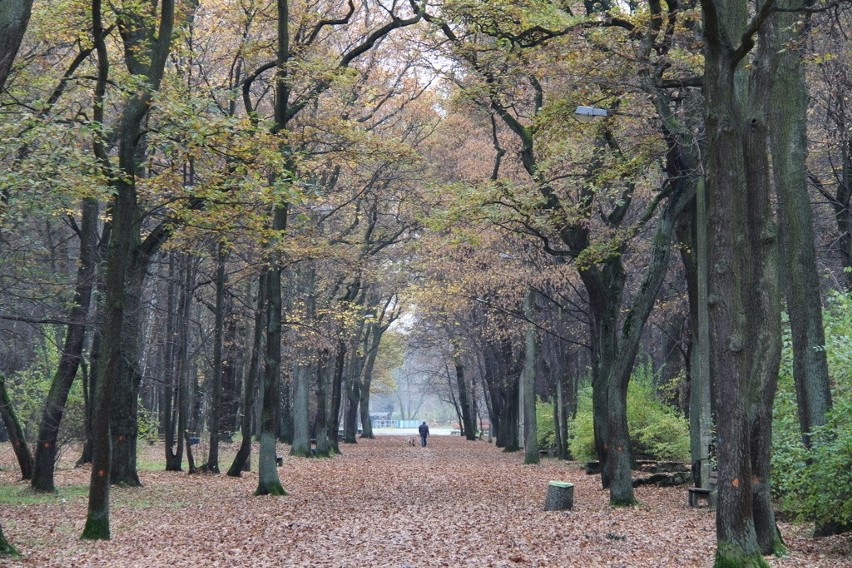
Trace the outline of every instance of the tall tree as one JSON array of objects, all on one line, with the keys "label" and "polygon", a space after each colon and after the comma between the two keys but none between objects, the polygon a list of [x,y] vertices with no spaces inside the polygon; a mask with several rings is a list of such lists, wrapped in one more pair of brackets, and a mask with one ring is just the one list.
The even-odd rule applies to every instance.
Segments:
[{"label": "tall tree", "polygon": [[55,491],[54,482],[54,471],[57,452],[57,438],[67,398],[81,361],[94,282],[97,259],[97,245],[99,204],[95,198],[84,198],[82,205],[82,217],[79,229],[80,247],[77,278],[73,303],[69,311],[69,321],[59,363],[46,399],[35,447],[34,466],[32,488],[38,491]]},{"label": "tall tree", "polygon": [[755,35],[771,12],[772,0],[762,3],[756,15],[750,17],[747,2],[739,0],[706,0],[702,2],[706,44],[705,65],[708,212],[710,259],[708,297],[713,370],[716,385],[719,489],[718,493],[716,566],[766,566],[761,555],[782,549],[769,496],[769,459],[772,406],[780,356],[780,316],[777,256],[777,232],[770,206],[770,176],[767,143],[766,103],[770,100],[774,54],[769,41],[762,41],[747,70],[746,59],[755,44]]},{"label": "tall tree", "polygon": [[226,300],[225,243],[219,242],[217,249],[215,287],[213,364],[210,399],[209,427],[210,435],[207,470],[213,473],[219,473],[219,444],[221,424],[222,399],[224,331],[227,306]]},{"label": "tall tree", "polygon": [[[122,343],[127,296],[126,279],[135,239],[139,236],[137,193],[135,182],[138,168],[137,155],[143,121],[149,110],[152,92],[159,88],[169,51],[174,21],[174,1],[163,0],[161,8],[156,39],[148,53],[150,57],[141,90],[130,95],[124,107],[118,132],[119,146],[119,175],[112,177],[115,196],[110,206],[112,218],[112,230],[106,264],[104,312],[102,327],[103,338],[102,357],[93,399],[93,457],[87,520],[82,537],[88,539],[110,539],[109,510],[109,486],[112,468],[112,450],[110,424],[113,389],[125,357]],[[100,0],[92,0],[93,36],[101,64],[105,65],[106,52]],[[135,410],[135,400],[129,410]],[[123,385],[133,391],[131,385]],[[120,440],[126,446],[128,440]]]},{"label": "tall tree", "polygon": [[807,133],[808,92],[804,66],[804,38],[809,26],[799,24],[807,16],[797,12],[811,3],[798,0],[777,0],[778,11],[767,19],[763,36],[776,55],[766,64],[773,65],[772,102],[767,119],[770,134],[774,181],[777,189],[784,279],[793,350],[793,368],[801,430],[806,445],[810,446],[810,434],[817,426],[825,425],[826,415],[832,404],[823,323],[819,276],[815,247],[811,205],[808,197],[806,159],[808,150]]},{"label": "tall tree", "polygon": [[257,378],[259,374],[259,361],[262,345],[265,319],[266,289],[264,285],[265,279],[261,278],[256,301],[253,338],[246,377],[243,386],[243,414],[241,422],[241,432],[242,438],[240,447],[228,471],[227,476],[239,477],[249,461],[251,451],[252,429],[252,420],[257,392]]},{"label": "tall tree", "polygon": [[[585,175],[569,176],[582,178],[575,198],[566,197],[565,172],[548,171],[537,141],[543,123],[538,117],[545,107],[547,92],[534,70],[521,66],[516,70],[515,51],[537,46],[587,27],[625,29],[636,37],[636,56],[644,64],[638,73],[641,86],[650,96],[662,119],[662,135],[667,143],[669,160],[683,161],[666,169],[683,173],[696,163],[689,158],[689,139],[665,104],[668,82],[661,77],[669,65],[662,55],[670,49],[679,15],[673,7],[665,19],[658,13],[647,26],[637,26],[621,18],[615,8],[604,2],[587,5],[590,11],[586,20],[566,18],[567,23],[559,29],[560,20],[550,29],[535,26],[523,27],[524,18],[505,19],[500,10],[483,14],[482,32],[514,47],[500,60],[490,51],[482,52],[465,43],[478,35],[470,30],[467,37],[444,21],[430,17],[457,48],[457,55],[480,76],[483,103],[509,129],[520,149],[521,166],[542,197],[529,208],[546,212],[549,228],[537,224],[537,214],[530,213],[516,221],[553,256],[572,258],[589,299],[596,450],[603,466],[602,481],[615,504],[634,503],[626,412],[627,387],[640,343],[641,333],[667,269],[675,223],[695,190],[694,176],[667,178],[663,186],[636,221],[629,213],[634,202],[638,203],[636,171],[618,177],[610,174],[615,162],[627,159],[616,137],[616,124],[609,118],[596,127],[594,147]],[[624,257],[630,236],[637,233],[658,214],[660,223],[643,281],[629,308],[624,298],[628,279]],[[502,75],[510,71],[524,78],[529,87],[522,90],[507,84]],[[595,237],[592,220],[600,218],[605,237]],[[529,118],[517,111],[521,100],[529,104]],[[617,107],[618,97],[604,92],[604,98]],[[619,199],[606,199],[607,191],[619,194]]]},{"label": "tall tree", "polygon": [[523,403],[522,414],[525,456],[524,463],[529,464],[539,463],[538,436],[536,409],[536,369],[539,357],[539,350],[537,332],[535,325],[535,309],[536,293],[531,287],[524,296],[523,312],[528,321],[525,331],[524,340],[524,366],[522,371],[520,385]]}]

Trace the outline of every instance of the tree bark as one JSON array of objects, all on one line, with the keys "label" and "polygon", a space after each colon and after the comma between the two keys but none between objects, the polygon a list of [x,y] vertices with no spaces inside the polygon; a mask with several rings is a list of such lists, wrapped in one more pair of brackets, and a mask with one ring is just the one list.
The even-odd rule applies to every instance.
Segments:
[{"label": "tree bark", "polygon": [[8,0],[0,4],[0,92],[5,88],[6,82],[29,22],[33,0]]},{"label": "tree bark", "polygon": [[126,265],[129,258],[135,221],[135,192],[133,186],[119,179],[117,183],[117,193],[111,206],[112,230],[106,265],[105,290],[102,330],[102,346],[100,366],[93,396],[93,453],[87,519],[81,538],[97,540],[110,538],[109,508],[109,491],[112,462],[110,435],[110,413],[113,387],[122,363],[122,331],[124,319]]},{"label": "tree bark", "polygon": [[535,292],[530,286],[525,295],[523,303],[523,312],[527,321],[524,340],[524,363],[520,381],[523,394],[523,412],[525,464],[537,464],[540,460],[538,448],[538,438],[536,408],[536,366],[538,359],[538,353],[537,336],[535,322]]},{"label": "tree bark", "polygon": [[[140,366],[139,368],[143,311],[142,300],[144,269],[137,266],[129,266],[125,282],[123,315],[125,319],[122,329],[122,345],[121,362],[118,374],[114,379],[115,387],[112,391],[112,411],[111,415],[112,455],[111,483],[125,487],[140,487],[141,483],[137,471],[138,409],[139,388],[142,377]],[[128,258],[132,258],[133,252],[138,246],[138,225],[130,237],[133,243],[128,249]],[[135,201],[135,186],[133,192],[134,207],[139,207]]]},{"label": "tree bark", "polygon": [[172,252],[169,257],[167,293],[166,336],[164,347],[165,370],[168,378],[164,382],[163,388],[162,423],[164,437],[165,471],[182,471],[183,437],[179,432],[176,438],[175,432],[180,404],[179,389],[178,385],[181,378],[179,370],[179,349],[176,344],[180,341],[177,331],[179,318],[177,292],[182,285],[182,271],[176,271],[176,255]]},{"label": "tree bark", "polygon": [[342,399],[342,387],[347,351],[346,343],[342,340],[338,340],[333,374],[331,378],[331,389],[329,411],[326,428],[326,433],[329,439],[330,445],[330,449],[332,453],[339,453],[339,443],[338,439],[339,425],[339,418]]},{"label": "tree bark", "polygon": [[[266,270],[268,288],[266,326],[266,347],[263,380],[263,400],[261,416],[258,486],[255,495],[287,495],[278,477],[276,448],[277,436],[277,413],[279,402],[279,391],[281,364],[282,318],[281,267],[273,266]],[[277,205],[273,217],[273,230],[282,232],[286,228],[287,206]],[[284,17],[282,26],[287,27],[287,19]]]},{"label": "tree bark", "polygon": [[[772,73],[771,100],[768,110],[774,179],[777,190],[783,265],[793,352],[793,371],[796,388],[800,426],[805,444],[810,447],[810,434],[816,426],[825,425],[826,415],[832,405],[820,296],[819,272],[817,267],[811,207],[807,190],[807,124],[808,94],[803,61],[803,35],[807,28],[796,33],[797,21],[803,17],[799,14],[778,12],[766,22],[765,40],[775,53]],[[799,0],[779,0],[779,6],[790,9],[803,8],[806,3]]]},{"label": "tree bark", "polygon": [[239,407],[240,392],[238,370],[241,366],[240,348],[239,335],[238,320],[233,311],[232,304],[228,303],[227,315],[224,324],[222,375],[222,399],[220,409],[220,431],[223,441],[232,442],[234,432],[240,428],[237,419]]},{"label": "tree bark", "polygon": [[33,475],[33,458],[24,436],[24,433],[10,400],[6,387],[4,375],[0,374],[0,412],[16,457],[21,470],[22,480],[31,480]]},{"label": "tree bark", "polygon": [[210,398],[211,400],[209,416],[209,448],[207,470],[212,473],[219,473],[219,447],[222,401],[223,350],[224,322],[226,309],[225,292],[226,283],[224,243],[220,243],[217,252],[217,267],[215,279],[215,321],[214,325],[212,377]]},{"label": "tree bark", "polygon": [[[87,520],[82,537],[88,539],[109,539],[109,484],[111,477],[112,450],[110,442],[110,415],[113,386],[117,380],[125,357],[122,344],[124,327],[125,305],[127,301],[126,279],[134,244],[139,237],[139,222],[135,178],[138,166],[137,155],[141,124],[149,109],[150,91],[145,91],[131,96],[124,108],[119,129],[119,168],[122,175],[116,176],[112,184],[116,194],[112,206],[112,229],[107,260],[104,320],[102,328],[103,338],[103,353],[94,396],[93,421],[93,459]],[[162,0],[157,39],[150,52],[150,65],[147,77],[151,90],[158,90],[170,48],[174,17],[174,0]],[[93,0],[93,26],[95,41],[103,45],[103,29],[100,19],[100,0]],[[130,409],[135,410],[136,401],[130,403]],[[131,455],[135,456],[135,436]]]},{"label": "tree bark", "polygon": [[361,395],[361,375],[365,362],[365,356],[355,342],[360,341],[361,336],[364,332],[364,325],[362,321],[353,341],[353,348],[349,350],[349,362],[347,366],[347,375],[344,380],[346,395],[346,401],[344,413],[344,443],[357,443],[357,431],[358,411]]},{"label": "tree bark", "polygon": [[[307,348],[297,348],[292,366],[293,370],[293,380],[292,401],[293,439],[290,455],[307,457],[311,455],[310,393],[311,383],[311,371],[316,368],[312,359],[312,351]],[[297,271],[296,280],[305,309],[307,318],[314,320],[316,312],[316,269],[313,261],[307,261],[303,268]],[[319,430],[327,427],[326,421],[327,415],[324,407],[322,413],[324,420],[317,420],[317,444],[322,438],[325,451],[328,444],[328,438],[325,434],[321,436]],[[318,382],[323,378],[317,377]],[[318,383],[317,390],[321,389]]]},{"label": "tree bark", "polygon": [[80,247],[77,278],[74,297],[74,303],[70,310],[65,340],[59,363],[46,400],[42,416],[35,450],[32,488],[37,491],[55,492],[54,473],[59,429],[70,389],[79,368],[84,344],[97,260],[97,235],[99,206],[97,200],[87,197],[83,202],[80,229]]},{"label": "tree bark", "polygon": [[318,355],[316,364],[317,400],[316,426],[315,430],[316,434],[316,455],[319,457],[330,457],[334,451],[328,433],[327,427],[329,420],[329,388],[331,383],[330,360],[330,353],[327,349],[323,349]]},{"label": "tree bark", "polygon": [[10,556],[15,557],[19,555],[18,551],[13,545],[9,543],[2,531],[2,526],[0,526],[0,557],[5,556]]},{"label": "tree bark", "polygon": [[266,292],[265,275],[260,275],[258,288],[255,315],[253,339],[249,364],[243,388],[243,414],[241,424],[241,445],[227,473],[228,476],[241,477],[241,472],[246,470],[245,466],[250,463],[252,432],[252,416],[255,406],[255,401],[257,390],[257,379],[259,371],[259,358],[262,345],[265,316]]},{"label": "tree bark", "polygon": [[[310,455],[310,377],[311,365],[302,359],[308,355],[300,349],[294,364],[293,379],[293,443],[291,447],[290,454],[294,456],[301,456],[306,457]],[[324,428],[326,424],[318,422],[318,428]]]},{"label": "tree bark", "polygon": [[[718,489],[716,566],[766,566],[763,556],[777,535],[768,501],[768,438],[771,433],[771,410],[780,344],[780,315],[778,302],[777,237],[769,205],[770,192],[766,128],[764,106],[769,98],[770,71],[766,59],[773,57],[762,42],[750,82],[742,60],[753,46],[753,35],[770,4],[763,5],[750,26],[747,3],[742,0],[704,0],[705,47],[705,79],[708,145],[707,158],[708,219],[710,230],[710,256],[714,261],[708,272],[708,292],[713,372],[715,376],[718,419]],[[739,45],[731,45],[731,38],[737,38]]]},{"label": "tree bark", "polygon": [[360,401],[360,418],[362,426],[362,431],[361,438],[366,438],[371,439],[375,437],[372,430],[372,426],[369,409],[370,405],[370,392],[372,380],[372,376],[382,336],[386,328],[378,322],[371,322],[368,326],[365,344],[365,350],[367,354],[364,368]]}]

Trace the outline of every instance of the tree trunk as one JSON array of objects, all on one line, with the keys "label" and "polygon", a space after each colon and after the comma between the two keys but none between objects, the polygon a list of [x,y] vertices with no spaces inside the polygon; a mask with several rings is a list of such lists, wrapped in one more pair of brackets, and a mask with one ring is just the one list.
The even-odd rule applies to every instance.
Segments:
[{"label": "tree trunk", "polygon": [[465,438],[471,441],[476,440],[476,434],[477,430],[476,423],[476,417],[472,407],[472,403],[469,391],[470,387],[467,380],[460,353],[454,354],[454,364],[455,372],[459,394],[459,406],[461,410]]},{"label": "tree trunk", "polygon": [[[266,269],[267,291],[266,341],[263,381],[263,402],[261,412],[258,485],[255,495],[287,495],[278,477],[276,448],[277,436],[277,411],[279,403],[279,386],[281,378],[282,307],[281,268],[274,257],[270,262],[270,267]],[[277,0],[277,32],[276,59],[279,69],[275,82],[274,119],[273,132],[286,131],[289,96],[287,64],[290,57],[289,12],[288,0]],[[278,202],[273,208],[271,229],[274,235],[270,248],[280,239],[284,237],[289,206],[284,202]],[[280,148],[283,160],[289,151],[285,145]]]},{"label": "tree trunk", "polygon": [[370,405],[370,392],[372,380],[372,375],[382,336],[385,329],[381,324],[373,322],[368,325],[367,336],[369,342],[365,342],[365,350],[367,354],[363,375],[362,386],[360,401],[360,418],[362,426],[362,431],[361,438],[366,438],[371,439],[375,437],[372,430],[372,426],[369,409]]},{"label": "tree trunk", "polygon": [[[175,448],[177,442],[175,432],[177,422],[179,404],[178,385],[180,378],[176,343],[179,339],[177,334],[178,318],[178,303],[176,291],[182,282],[181,276],[182,272],[176,271],[175,253],[169,253],[167,293],[166,336],[163,349],[163,354],[166,378],[163,387],[161,417],[164,439],[165,471],[181,471],[182,465],[182,442]],[[177,435],[181,440],[183,436]]]},{"label": "tree trunk", "polygon": [[[768,488],[768,437],[771,432],[771,403],[777,368],[779,317],[777,298],[776,236],[769,204],[767,133],[762,110],[769,96],[770,75],[764,57],[757,58],[752,85],[748,83],[742,59],[754,44],[746,31],[749,20],[747,3],[741,0],[704,0],[704,16],[706,45],[705,88],[706,92],[708,151],[707,183],[710,260],[708,295],[712,352],[712,370],[716,378],[718,449],[718,489],[716,566],[765,566],[766,534],[775,531],[771,510],[763,500]],[[731,46],[728,38],[743,38],[743,45]]]},{"label": "tree trunk", "polygon": [[257,389],[257,380],[259,369],[259,359],[262,343],[265,318],[266,292],[266,280],[265,275],[260,275],[255,312],[254,331],[249,364],[243,387],[243,414],[241,424],[241,444],[232,464],[227,473],[228,476],[241,477],[241,472],[246,470],[245,466],[250,463],[252,432],[252,419]]},{"label": "tree trunk", "polygon": [[[300,350],[294,364],[293,379],[293,442],[290,455],[306,457],[310,455],[310,374],[311,366],[308,362],[303,360],[307,354]],[[325,423],[318,422],[318,428],[325,428]]]},{"label": "tree trunk", "polygon": [[239,341],[238,319],[229,306],[227,317],[225,321],[222,370],[222,396],[220,418],[220,431],[226,442],[233,442],[233,433],[239,429],[238,416],[240,393],[238,370],[242,365],[241,358],[241,348],[245,348]]},{"label": "tree trunk", "polygon": [[690,316],[690,347],[688,351],[688,361],[689,399],[688,414],[690,422],[690,449],[694,486],[710,489],[711,453],[713,422],[712,403],[713,399],[710,368],[709,324],[707,296],[707,269],[708,263],[706,208],[706,187],[703,179],[698,179],[695,198],[690,209],[683,214],[678,229],[678,239],[681,244],[681,258],[686,276]]},{"label": "tree trunk", "polygon": [[19,554],[15,547],[9,543],[2,531],[2,526],[0,526],[0,557],[5,556],[10,556],[15,557],[19,555]]},{"label": "tree trunk", "polygon": [[33,0],[8,0],[0,4],[0,91],[4,90],[5,84],[18,51],[30,18]]},{"label": "tree trunk", "polygon": [[331,382],[331,397],[326,432],[329,439],[332,453],[339,453],[339,444],[338,439],[340,410],[341,406],[343,377],[347,351],[346,343],[339,339],[338,343],[334,371]]},{"label": "tree trunk", "polygon": [[60,360],[45,403],[36,444],[32,485],[33,490],[54,492],[54,473],[59,429],[70,389],[79,367],[83,350],[96,267],[98,215],[99,207],[97,200],[90,198],[83,200],[80,230],[80,247],[77,278],[73,305],[70,311],[65,340]]},{"label": "tree trunk", "polygon": [[292,445],[293,441],[293,420],[292,389],[293,379],[291,374],[287,374],[287,371],[292,371],[292,369],[282,370],[282,377],[280,382],[279,393],[280,397],[279,404],[279,415],[277,434],[278,438],[281,443]]},{"label": "tree trunk", "polygon": [[504,433],[504,452],[511,452],[519,451],[520,447],[519,442],[519,423],[520,415],[518,390],[521,376],[513,374],[508,385],[504,389],[502,393],[504,398],[504,410],[503,419],[501,423],[501,429]]},{"label": "tree trunk", "polygon": [[[373,422],[370,416],[370,386],[372,382],[372,376],[367,376],[365,370],[365,378],[363,386],[361,390],[361,399],[358,413],[361,415],[361,437],[371,439],[377,437],[373,432]],[[366,369],[372,366],[368,355]],[[371,361],[376,361],[374,356]]]},{"label": "tree trunk", "polygon": [[[366,353],[365,349],[358,349],[364,339],[366,331],[366,324],[363,317],[359,317],[357,327],[352,336],[346,375],[344,379],[346,398],[344,409],[344,443],[357,443],[358,410],[361,396],[361,377],[365,363]],[[367,290],[361,286],[359,281],[357,288],[358,292],[354,294],[351,288],[347,293],[346,299],[350,301],[363,312]]]},{"label": "tree trunk", "polygon": [[[122,345],[121,362],[112,393],[111,414],[112,456],[111,483],[126,487],[140,487],[141,483],[137,471],[138,411],[138,394],[142,377],[139,365],[139,352],[141,345],[141,339],[143,307],[142,296],[144,273],[140,267],[132,267],[128,269],[123,297],[124,306],[123,311],[125,321],[122,328]],[[138,228],[136,233],[130,237],[134,243],[128,252],[129,257],[137,246]]]},{"label": "tree trunk", "polygon": [[[311,455],[310,392],[311,386],[311,371],[316,368],[312,359],[312,351],[305,347],[297,349],[292,366],[293,385],[292,394],[292,404],[293,438],[290,455],[306,457]],[[304,306],[307,319],[314,320],[316,316],[316,269],[313,262],[307,262],[302,269],[297,271],[296,278]],[[328,436],[317,431],[315,435],[319,443],[321,436],[327,447]],[[326,421],[317,419],[317,430],[328,427]],[[322,411],[323,418],[327,418],[325,407]],[[322,378],[317,376],[318,382]],[[318,383],[317,390],[321,388]]]},{"label": "tree trunk", "polygon": [[523,312],[527,321],[526,325],[524,343],[524,363],[520,381],[520,387],[523,393],[523,427],[524,436],[525,464],[537,464],[540,460],[538,448],[538,439],[536,409],[536,366],[538,358],[537,336],[535,322],[535,291],[530,287],[526,292],[523,303]]},{"label": "tree trunk", "polygon": [[[811,205],[808,197],[806,164],[808,91],[803,64],[803,32],[796,32],[797,22],[803,16],[795,13],[776,13],[767,23],[765,38],[777,53],[772,74],[772,99],[768,110],[774,179],[778,196],[779,215],[788,311],[792,336],[793,366],[801,431],[805,444],[810,447],[809,433],[817,426],[825,424],[826,414],[832,405],[820,297],[820,286],[815,249]],[[803,8],[802,0],[779,0],[779,6],[790,9]]]},{"label": "tree trunk", "polygon": [[329,408],[329,398],[328,394],[331,381],[329,368],[330,354],[327,349],[323,349],[319,354],[316,366],[317,397],[316,434],[316,455],[320,457],[330,457],[333,452],[331,441],[328,436]]},{"label": "tree trunk", "polygon": [[117,192],[110,210],[112,218],[112,230],[106,263],[105,290],[102,330],[102,348],[99,372],[93,395],[93,456],[91,472],[87,518],[81,538],[96,540],[110,538],[109,508],[109,490],[112,464],[110,426],[110,414],[113,388],[122,364],[122,342],[125,300],[125,279],[135,227],[136,195],[134,186],[119,177],[115,182]]},{"label": "tree trunk", "polygon": [[0,374],[0,412],[20,468],[21,470],[22,480],[31,480],[33,476],[33,459],[25,439],[22,427],[12,406],[6,387],[4,375]]},{"label": "tree trunk", "polygon": [[99,343],[98,337],[99,333],[96,330],[93,334],[92,348],[90,352],[91,368],[81,363],[82,374],[81,381],[83,393],[84,405],[84,434],[83,447],[80,456],[74,466],[79,468],[81,465],[91,463],[92,427],[92,397],[91,393],[93,389],[93,373],[89,372],[97,363],[96,351],[94,347]]},{"label": "tree trunk", "polygon": [[[127,194],[123,205],[133,209],[127,213],[131,226],[124,228],[130,233],[121,237],[129,239],[123,248],[125,270],[122,313],[127,320],[122,326],[120,365],[115,376],[104,380],[115,381],[115,389],[109,389],[112,395],[111,433],[113,437],[111,479],[113,483],[129,486],[141,486],[136,469],[136,445],[138,437],[137,407],[141,371],[139,367],[139,356],[142,315],[142,288],[151,256],[168,235],[168,231],[163,225],[147,234],[143,248],[141,229],[141,213],[136,192],[136,180],[144,174],[146,140],[143,124],[151,107],[152,94],[160,88],[171,46],[175,15],[174,0],[162,0],[158,19],[138,18],[131,11],[121,14],[121,32],[127,69],[139,82],[140,88],[125,100],[117,135],[119,148],[118,155],[120,175],[111,176],[114,191]],[[113,227],[113,239],[117,230]]]},{"label": "tree trunk", "polygon": [[[624,274],[622,270],[612,274],[608,279],[614,282],[611,286],[605,286],[597,281],[612,272],[612,267],[603,272],[597,269],[584,271],[583,279],[585,288],[589,296],[592,315],[591,327],[592,341],[592,378],[593,422],[596,453],[601,466],[601,481],[603,489],[610,489],[612,480],[614,463],[610,458],[610,440],[612,435],[609,431],[610,413],[608,402],[609,392],[608,383],[611,377],[610,367],[614,365],[617,355],[617,327],[618,319],[617,306],[620,306],[620,297],[623,291]],[[604,299],[608,289],[619,296],[618,302],[612,298]]]},{"label": "tree trunk", "polygon": [[222,404],[223,342],[225,311],[226,311],[225,292],[226,281],[224,244],[220,243],[218,249],[218,259],[215,280],[215,316],[213,346],[213,363],[210,399],[211,399],[209,415],[209,431],[210,437],[207,470],[213,473],[219,473],[219,444]]},{"label": "tree trunk", "polygon": [[[344,443],[357,443],[357,432],[358,410],[361,394],[361,375],[365,362],[365,358],[355,344],[349,352],[350,356],[345,383],[346,399],[344,414]],[[355,338],[359,338],[363,332],[363,321]]]},{"label": "tree trunk", "polygon": [[[281,273],[280,267],[271,267],[266,273],[268,288],[266,326],[266,352],[263,379],[263,402],[261,413],[258,486],[255,495],[287,495],[278,477],[276,448],[277,436],[276,428],[281,364],[281,337],[282,316]],[[273,231],[282,231],[286,228],[287,207],[277,206],[274,213]],[[278,24],[286,27],[287,19]]]},{"label": "tree trunk", "polygon": [[[187,459],[191,448],[185,444],[191,416],[190,378],[191,374],[189,356],[189,325],[192,313],[192,292],[195,286],[196,272],[191,257],[182,254],[181,285],[178,306],[179,320],[177,324],[177,352],[176,356],[177,362],[176,372],[177,388],[177,428],[175,434],[175,441],[177,448],[174,458],[179,469],[181,464],[183,451],[187,451]],[[195,464],[187,464],[193,468]]]}]

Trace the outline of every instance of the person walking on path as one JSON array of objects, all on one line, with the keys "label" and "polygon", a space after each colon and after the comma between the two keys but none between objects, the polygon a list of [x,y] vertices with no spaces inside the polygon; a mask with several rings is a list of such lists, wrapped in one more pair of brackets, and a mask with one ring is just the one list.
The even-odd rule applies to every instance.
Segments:
[{"label": "person walking on path", "polygon": [[427,444],[427,438],[429,435],[429,428],[426,422],[423,421],[419,428],[421,447],[425,447]]}]

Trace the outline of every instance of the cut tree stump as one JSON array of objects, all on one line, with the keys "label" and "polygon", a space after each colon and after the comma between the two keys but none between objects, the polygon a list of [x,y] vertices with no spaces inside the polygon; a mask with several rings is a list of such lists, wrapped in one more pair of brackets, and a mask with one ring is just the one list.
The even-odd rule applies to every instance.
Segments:
[{"label": "cut tree stump", "polygon": [[546,511],[563,510],[571,510],[573,507],[574,485],[570,483],[558,481],[550,481],[549,483],[544,510]]}]

